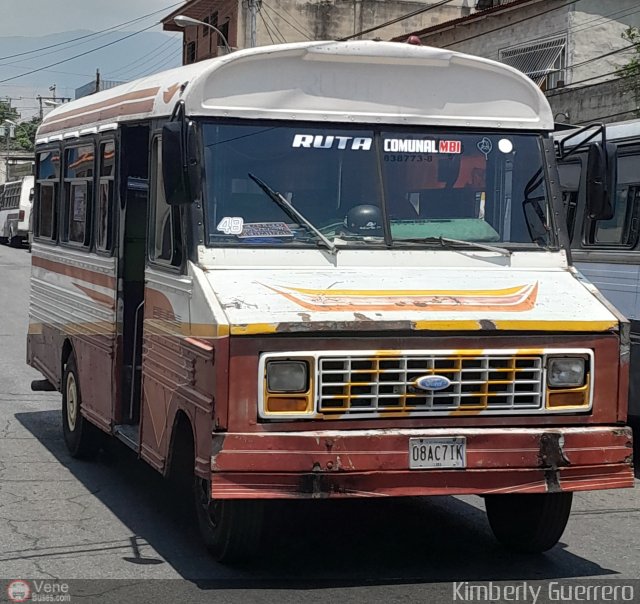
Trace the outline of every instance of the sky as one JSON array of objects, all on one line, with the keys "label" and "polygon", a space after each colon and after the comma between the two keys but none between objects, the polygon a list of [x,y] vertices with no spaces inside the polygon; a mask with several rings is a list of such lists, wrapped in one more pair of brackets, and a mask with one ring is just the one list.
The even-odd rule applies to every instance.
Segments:
[{"label": "sky", "polygon": [[[40,36],[78,29],[99,30],[119,24],[156,11],[162,11],[157,14],[156,20],[185,3],[174,0],[109,0],[105,3],[94,0],[2,0],[2,17],[0,21],[0,36],[13,36],[17,35]],[[145,25],[152,24],[153,17],[144,21]],[[135,24],[127,29],[136,29]]]},{"label": "sky", "polygon": [[[74,96],[76,88],[91,81],[97,67],[101,69],[103,79],[131,80],[144,75],[145,69],[152,72],[180,65],[182,35],[163,33],[159,20],[183,4],[186,0],[108,0],[102,3],[95,0],[0,0],[3,10],[0,26],[0,99],[12,98],[12,104],[20,111],[22,119],[28,119],[38,112],[37,96],[51,96],[50,86],[56,84],[57,96]],[[86,51],[151,26],[148,33],[139,34],[128,40],[49,69],[15,79],[13,77]],[[17,57],[13,55],[116,26],[120,26],[114,30],[72,44]],[[135,64],[131,65],[139,56],[141,67],[138,71]],[[164,42],[166,35],[174,39]],[[153,60],[156,49],[158,60]]]}]

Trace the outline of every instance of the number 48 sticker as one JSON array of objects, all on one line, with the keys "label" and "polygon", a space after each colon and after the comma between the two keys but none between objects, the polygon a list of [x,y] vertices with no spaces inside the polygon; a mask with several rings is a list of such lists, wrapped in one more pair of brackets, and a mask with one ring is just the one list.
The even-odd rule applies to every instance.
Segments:
[{"label": "number 48 sticker", "polygon": [[243,230],[244,222],[242,217],[224,217],[217,226],[217,230],[227,235],[240,235]]}]

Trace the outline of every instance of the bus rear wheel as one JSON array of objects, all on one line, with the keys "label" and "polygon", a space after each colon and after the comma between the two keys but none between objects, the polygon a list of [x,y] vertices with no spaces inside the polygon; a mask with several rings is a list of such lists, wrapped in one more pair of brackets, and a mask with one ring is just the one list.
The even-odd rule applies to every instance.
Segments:
[{"label": "bus rear wheel", "polygon": [[196,477],[194,487],[196,514],[200,533],[209,552],[218,562],[227,563],[236,563],[248,560],[255,556],[259,546],[263,528],[264,508],[263,502],[259,500],[212,500],[210,496],[211,490],[209,481]]},{"label": "bus rear wheel", "polygon": [[72,352],[64,369],[63,378],[62,401],[62,424],[64,441],[72,457],[80,459],[91,459],[98,453],[102,440],[102,433],[81,414],[82,400],[75,357]]},{"label": "bus rear wheel", "polygon": [[485,500],[486,511],[491,528],[497,540],[506,547],[515,551],[530,553],[539,553],[549,550],[557,544],[565,529],[570,515],[573,493],[555,493],[498,495],[486,495]]},{"label": "bus rear wheel", "polygon": [[22,239],[21,237],[16,235],[15,229],[13,226],[10,228],[9,239],[9,245],[12,247],[20,247],[22,244]]}]

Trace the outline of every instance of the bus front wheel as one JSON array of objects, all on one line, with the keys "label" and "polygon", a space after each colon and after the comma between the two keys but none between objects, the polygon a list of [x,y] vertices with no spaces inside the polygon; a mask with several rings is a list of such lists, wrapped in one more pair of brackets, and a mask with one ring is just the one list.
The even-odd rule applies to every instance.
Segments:
[{"label": "bus front wheel", "polygon": [[485,497],[486,511],[491,528],[497,540],[506,547],[516,551],[530,553],[540,553],[548,550],[557,544],[565,529],[570,515],[573,493],[559,493],[523,494],[489,495]]},{"label": "bus front wheel", "polygon": [[196,512],[200,533],[208,550],[218,562],[229,563],[235,563],[247,560],[255,556],[258,549],[262,532],[264,513],[263,501],[257,500],[212,500],[210,496],[210,482],[196,477],[194,490]]},{"label": "bus front wheel", "polygon": [[63,375],[62,404],[62,424],[64,441],[72,457],[80,459],[91,459],[96,455],[100,447],[102,433],[81,414],[82,400],[75,358],[73,352],[67,361]]}]

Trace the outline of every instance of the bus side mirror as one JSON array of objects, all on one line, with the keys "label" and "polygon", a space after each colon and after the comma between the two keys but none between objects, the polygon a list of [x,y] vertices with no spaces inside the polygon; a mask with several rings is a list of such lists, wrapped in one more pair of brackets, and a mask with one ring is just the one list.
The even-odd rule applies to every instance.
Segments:
[{"label": "bus side mirror", "polygon": [[183,121],[171,121],[163,127],[162,136],[162,170],[165,198],[169,205],[179,205],[191,203],[192,200],[188,184],[188,177],[185,162],[185,151]]},{"label": "bus side mirror", "polygon": [[594,142],[589,145],[587,161],[587,170],[586,201],[588,215],[591,220],[607,220],[613,218],[614,214],[613,195],[616,186],[617,168],[617,156],[615,144],[607,144],[605,148],[602,143]]}]

